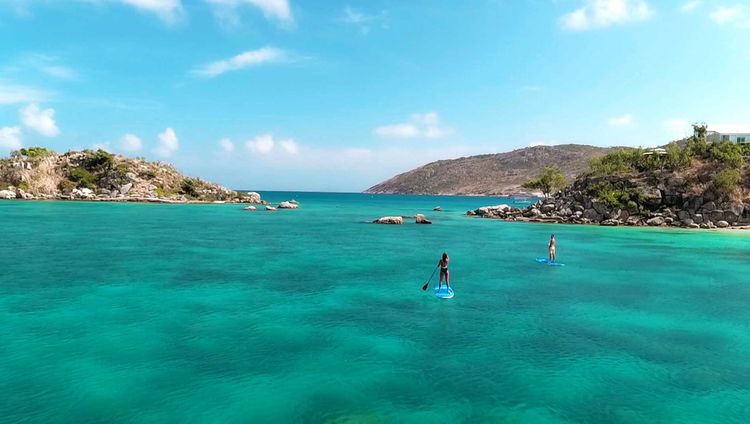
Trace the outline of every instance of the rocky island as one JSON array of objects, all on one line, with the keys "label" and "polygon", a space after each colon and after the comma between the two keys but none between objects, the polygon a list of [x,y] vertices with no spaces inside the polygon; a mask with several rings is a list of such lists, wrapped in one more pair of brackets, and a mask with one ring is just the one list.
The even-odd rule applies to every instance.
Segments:
[{"label": "rocky island", "polygon": [[[512,208],[506,205],[489,206],[470,211],[466,215],[519,221],[566,223],[581,224],[647,226],[665,226],[691,228],[750,228],[750,166],[746,160],[750,155],[750,145],[726,141],[710,143],[706,141],[706,126],[696,126],[694,136],[686,140],[669,144],[665,148],[649,149],[621,149],[592,160],[588,171],[578,176],[572,184],[524,209]],[[548,186],[546,192],[553,192]]]},{"label": "rocky island", "polygon": [[171,165],[160,162],[151,162],[141,158],[129,158],[102,150],[71,151],[61,154],[42,147],[31,147],[11,152],[10,157],[0,159],[0,199],[117,201],[171,203],[264,203],[258,193],[251,192],[247,193],[239,192],[199,179],[184,176]]}]

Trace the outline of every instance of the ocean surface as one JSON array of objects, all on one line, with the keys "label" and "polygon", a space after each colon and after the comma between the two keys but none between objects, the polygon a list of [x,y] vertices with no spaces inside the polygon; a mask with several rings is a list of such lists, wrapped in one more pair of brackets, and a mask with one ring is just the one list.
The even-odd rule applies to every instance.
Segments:
[{"label": "ocean surface", "polygon": [[[271,202],[298,199],[300,210],[245,212],[240,205],[177,205],[0,201],[0,422],[5,423],[504,423],[750,423],[750,232],[718,232],[515,223],[464,217],[465,210],[510,201],[492,198],[263,192]],[[440,300],[422,290],[443,251],[450,253],[453,300]],[[383,226],[365,223],[382,215],[410,215],[425,213],[434,225]],[[559,268],[537,264],[552,231],[557,235]]]}]

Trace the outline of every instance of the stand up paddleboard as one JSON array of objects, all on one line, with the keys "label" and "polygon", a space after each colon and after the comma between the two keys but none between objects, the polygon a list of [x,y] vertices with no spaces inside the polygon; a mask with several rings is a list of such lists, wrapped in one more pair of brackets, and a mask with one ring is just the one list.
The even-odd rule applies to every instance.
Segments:
[{"label": "stand up paddleboard", "polygon": [[556,261],[552,262],[551,262],[546,258],[537,258],[536,261],[537,263],[550,266],[565,266],[564,264]]},{"label": "stand up paddleboard", "polygon": [[454,293],[453,289],[446,287],[448,286],[443,286],[443,287],[439,289],[437,287],[434,291],[437,298],[448,299],[450,299],[454,297]]}]

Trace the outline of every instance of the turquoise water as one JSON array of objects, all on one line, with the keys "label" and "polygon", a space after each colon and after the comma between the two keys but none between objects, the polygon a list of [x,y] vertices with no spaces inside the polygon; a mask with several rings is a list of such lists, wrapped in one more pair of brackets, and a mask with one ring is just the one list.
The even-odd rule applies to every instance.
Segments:
[{"label": "turquoise water", "polygon": [[[119,423],[397,422],[452,423],[748,423],[750,418],[750,233],[613,228],[514,223],[463,217],[464,210],[502,201],[495,198],[265,193],[269,200],[299,199],[300,210],[246,213],[238,205],[162,205],[0,201],[0,422]],[[421,290],[443,250],[451,254],[454,299],[440,300]],[[383,215],[420,213],[435,220],[432,226],[380,226],[363,223]],[[557,234],[559,258],[566,267],[537,265],[535,257],[544,256],[550,231]],[[431,212],[439,204],[445,212]]]}]

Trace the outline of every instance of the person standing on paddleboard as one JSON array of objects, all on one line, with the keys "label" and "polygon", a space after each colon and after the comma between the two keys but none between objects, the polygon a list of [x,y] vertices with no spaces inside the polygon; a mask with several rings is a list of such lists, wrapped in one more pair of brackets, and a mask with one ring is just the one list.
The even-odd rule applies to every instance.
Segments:
[{"label": "person standing on paddleboard", "polygon": [[450,290],[449,277],[449,272],[448,268],[450,259],[449,258],[447,252],[444,252],[441,259],[439,260],[438,265],[440,268],[439,284],[438,291],[442,287],[442,283],[444,279],[447,286]]},{"label": "person standing on paddleboard", "polygon": [[549,251],[549,262],[555,262],[556,258],[556,243],[555,236],[556,235],[552,234],[551,235],[548,247]]}]

